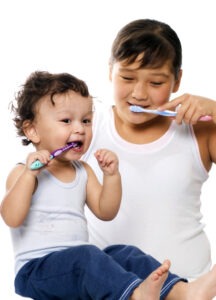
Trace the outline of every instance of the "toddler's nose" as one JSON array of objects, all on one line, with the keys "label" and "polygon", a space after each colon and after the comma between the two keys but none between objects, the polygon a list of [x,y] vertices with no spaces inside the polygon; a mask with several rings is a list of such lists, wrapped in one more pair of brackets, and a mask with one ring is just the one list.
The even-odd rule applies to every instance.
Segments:
[{"label": "toddler's nose", "polygon": [[72,125],[72,129],[73,133],[82,134],[84,133],[84,125],[80,122],[74,122]]}]

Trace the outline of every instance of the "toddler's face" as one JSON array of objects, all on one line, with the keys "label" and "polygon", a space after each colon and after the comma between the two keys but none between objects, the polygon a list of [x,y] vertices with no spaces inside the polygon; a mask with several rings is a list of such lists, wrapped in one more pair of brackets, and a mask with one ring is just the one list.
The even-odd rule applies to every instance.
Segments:
[{"label": "toddler's face", "polygon": [[91,141],[92,135],[92,124],[93,106],[91,97],[84,97],[74,91],[70,91],[64,94],[58,94],[53,97],[55,105],[52,104],[48,96],[42,98],[38,103],[36,107],[36,117],[33,124],[40,141],[36,146],[37,150],[46,149],[51,152],[56,149],[63,147],[71,142],[78,142],[78,147],[71,149],[63,154],[59,159],[69,159],[67,160],[79,159],[87,150]]}]

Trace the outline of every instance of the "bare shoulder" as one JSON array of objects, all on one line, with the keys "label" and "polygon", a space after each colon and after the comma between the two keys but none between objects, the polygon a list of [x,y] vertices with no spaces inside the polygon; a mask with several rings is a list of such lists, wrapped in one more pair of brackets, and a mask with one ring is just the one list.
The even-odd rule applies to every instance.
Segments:
[{"label": "bare shoulder", "polygon": [[96,175],[93,169],[92,168],[87,162],[81,161],[81,162],[85,169],[87,173],[88,181],[88,188],[93,186],[95,189],[95,187],[98,183],[98,180]]},{"label": "bare shoulder", "polygon": [[216,147],[216,124],[212,122],[199,122],[193,126],[194,131],[199,147],[201,157],[204,165],[208,172],[210,170],[212,163],[216,163],[216,155],[215,151]]},{"label": "bare shoulder", "polygon": [[81,163],[85,169],[88,175],[92,173],[93,171],[91,167],[87,162],[80,160]]},{"label": "bare shoulder", "polygon": [[212,138],[216,138],[216,125],[215,123],[210,121],[211,122],[198,122],[197,124],[193,125],[193,127],[195,134],[198,139],[201,138],[209,139]]},{"label": "bare shoulder", "polygon": [[8,187],[12,185],[13,183],[17,178],[23,171],[25,167],[25,165],[21,164],[17,164],[10,172],[7,177],[6,182],[6,186]]}]

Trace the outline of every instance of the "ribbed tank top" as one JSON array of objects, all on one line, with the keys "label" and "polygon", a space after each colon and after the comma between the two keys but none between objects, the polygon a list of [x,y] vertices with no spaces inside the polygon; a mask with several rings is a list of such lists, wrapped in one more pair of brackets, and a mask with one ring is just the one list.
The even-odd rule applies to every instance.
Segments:
[{"label": "ribbed tank top", "polygon": [[154,142],[146,144],[132,144],[122,139],[115,130],[113,113],[111,108],[107,109],[99,109],[95,116],[94,123],[94,135],[92,143],[84,158],[92,167],[102,181],[102,174],[92,154],[98,148],[107,148],[115,152],[119,157],[123,188],[123,197],[119,213],[113,221],[103,222],[95,218],[87,208],[86,213],[89,225],[90,241],[102,248],[108,245],[121,243],[135,245],[162,262],[165,258],[169,258],[172,263],[171,271],[188,278],[194,278],[209,270],[211,263],[209,242],[204,231],[204,225],[202,219],[200,198],[203,182],[208,178],[208,174],[204,167],[200,156],[197,142],[192,127],[184,124],[178,125],[173,121],[166,133]]},{"label": "ribbed tank top", "polygon": [[42,170],[38,177],[38,186],[36,191],[32,198],[30,210],[28,215],[21,227],[11,229],[12,238],[15,256],[15,274],[27,262],[31,259],[43,256],[51,252],[67,248],[74,245],[84,244],[88,242],[88,236],[86,220],[84,213],[84,208],[86,197],[87,174],[85,169],[81,162],[75,160],[73,164],[76,170],[76,177],[72,182],[64,183],[59,180],[46,170]]}]

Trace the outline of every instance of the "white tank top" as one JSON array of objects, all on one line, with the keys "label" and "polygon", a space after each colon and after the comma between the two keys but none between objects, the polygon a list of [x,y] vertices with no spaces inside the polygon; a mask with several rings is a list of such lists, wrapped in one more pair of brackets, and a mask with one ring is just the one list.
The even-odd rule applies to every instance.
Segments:
[{"label": "white tank top", "polygon": [[32,198],[30,210],[28,215],[21,227],[11,229],[15,258],[15,274],[27,262],[31,259],[43,256],[51,252],[65,249],[74,245],[84,244],[88,242],[88,236],[86,219],[84,215],[84,208],[86,197],[86,192],[87,174],[85,169],[81,162],[76,161],[72,162],[76,169],[76,177],[71,183],[63,183],[46,170],[43,170],[38,176],[38,186],[36,191]]},{"label": "white tank top", "polygon": [[103,147],[115,151],[120,158],[120,171],[122,176],[123,192],[122,202],[119,213],[113,221],[103,222],[95,218],[87,208],[86,213],[89,225],[90,241],[102,248],[108,245],[121,243],[135,245],[162,262],[165,258],[169,258],[172,263],[171,271],[188,278],[195,278],[210,269],[211,263],[209,242],[204,231],[204,226],[201,221],[202,217],[200,210],[200,199],[202,184],[208,178],[208,174],[201,160],[197,143],[192,127],[183,124],[178,126],[174,120],[167,132],[159,139],[151,143],[139,145],[130,143],[122,139],[115,130],[112,109],[101,109],[96,113],[94,121],[94,135],[92,143],[84,158],[92,167],[102,181],[102,174],[93,155],[96,149]]}]

